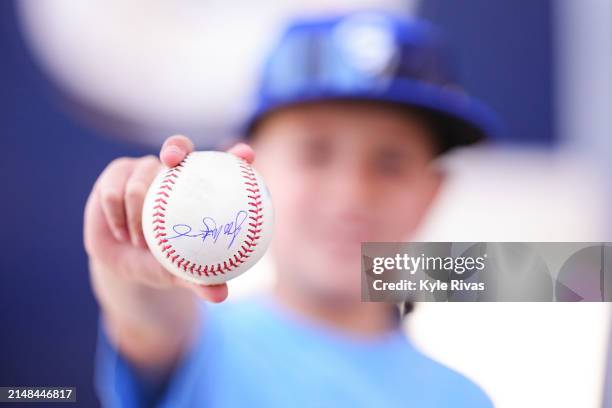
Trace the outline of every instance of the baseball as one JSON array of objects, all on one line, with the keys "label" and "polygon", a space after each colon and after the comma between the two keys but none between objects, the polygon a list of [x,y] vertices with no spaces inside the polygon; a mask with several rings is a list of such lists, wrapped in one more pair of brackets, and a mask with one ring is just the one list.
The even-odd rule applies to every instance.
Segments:
[{"label": "baseball", "polygon": [[223,283],[247,271],[263,256],[271,240],[273,225],[273,210],[269,194],[261,176],[245,161],[228,153],[206,151],[190,153],[177,167],[163,169],[151,185],[145,197],[142,216],[143,232],[149,248],[158,261],[170,272],[179,277],[195,283],[209,285]]}]

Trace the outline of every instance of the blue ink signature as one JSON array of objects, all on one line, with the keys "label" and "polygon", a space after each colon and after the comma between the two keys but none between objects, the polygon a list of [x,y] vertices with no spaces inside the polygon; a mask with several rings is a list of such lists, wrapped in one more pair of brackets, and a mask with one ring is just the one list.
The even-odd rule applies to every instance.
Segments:
[{"label": "blue ink signature", "polygon": [[192,227],[186,224],[175,224],[172,228],[177,235],[166,238],[169,240],[182,237],[195,238],[201,238],[204,243],[209,236],[215,245],[221,235],[232,237],[227,247],[229,249],[242,229],[241,227],[247,217],[247,212],[243,210],[237,212],[234,220],[230,222],[217,226],[216,221],[210,217],[204,217],[202,221],[203,226],[204,227],[197,232],[192,234]]}]

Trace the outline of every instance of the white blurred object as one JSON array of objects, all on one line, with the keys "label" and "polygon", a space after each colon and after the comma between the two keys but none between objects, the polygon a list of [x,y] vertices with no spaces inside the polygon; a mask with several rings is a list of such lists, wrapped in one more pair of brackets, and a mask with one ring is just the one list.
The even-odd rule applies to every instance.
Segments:
[{"label": "white blurred object", "polygon": [[[579,151],[609,163],[612,150],[612,74],[612,2],[597,0],[561,0],[555,3],[554,11],[555,45],[556,126],[560,137],[568,150]],[[612,223],[607,224],[612,227]]]},{"label": "white blurred object", "polygon": [[23,0],[18,3],[23,27],[27,38],[43,67],[62,88],[89,107],[137,127],[151,130],[142,141],[158,146],[169,133],[188,133],[204,144],[210,144],[218,136],[229,131],[239,117],[245,114],[257,77],[258,69],[265,53],[288,19],[292,16],[352,9],[379,8],[407,13],[416,7],[418,0],[295,0],[290,2],[279,0],[242,1],[234,2],[182,0],[96,0],[85,1],[59,0]]},{"label": "white blurred object", "polygon": [[[408,330],[418,347],[434,358],[467,375],[483,387],[498,408],[526,407],[591,408],[599,407],[601,403],[610,317],[610,309],[607,303],[514,303],[420,303],[407,321]],[[457,151],[439,164],[448,171],[449,176],[437,202],[416,240],[431,241],[503,242],[512,241],[607,241],[610,236],[606,223],[609,198],[606,194],[602,168],[564,152],[472,148]]]},{"label": "white blurred object", "polygon": [[544,407],[567,408],[596,408],[601,406],[603,379],[606,359],[607,337],[609,332],[610,310],[607,303],[515,303],[418,303],[416,310],[407,320],[409,333],[417,346],[427,354],[473,379],[490,395],[496,408],[539,408]]},{"label": "white blurred object", "polygon": [[444,159],[441,164],[448,172],[447,180],[427,222],[423,225],[419,239],[434,241],[466,241],[470,242],[491,241],[505,242],[510,241],[605,241],[611,237],[604,221],[608,218],[609,198],[606,193],[606,181],[601,167],[580,157],[561,152],[513,149],[472,148],[458,151]]}]

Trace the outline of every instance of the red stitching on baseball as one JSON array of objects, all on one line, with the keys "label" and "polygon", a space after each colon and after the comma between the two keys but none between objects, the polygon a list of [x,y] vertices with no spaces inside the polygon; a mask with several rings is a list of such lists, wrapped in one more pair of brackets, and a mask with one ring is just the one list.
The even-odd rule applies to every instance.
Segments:
[{"label": "red stitching on baseball", "polygon": [[[247,198],[252,200],[246,203],[252,208],[248,210],[250,214],[248,218],[253,222],[248,223],[252,228],[248,229],[249,233],[238,251],[222,263],[211,265],[202,265],[191,262],[180,256],[172,246],[167,244],[168,240],[163,238],[158,241],[162,253],[166,252],[166,257],[187,273],[188,268],[192,275],[195,269],[199,276],[203,274],[208,277],[210,273],[214,276],[231,271],[249,258],[260,238],[261,228],[263,221],[261,194],[254,171],[243,159],[237,159],[247,194]],[[175,167],[168,169],[161,182],[156,194],[158,198],[153,201],[157,203],[162,203],[167,206],[173,186],[177,182],[171,178],[180,179],[176,173],[180,173],[182,168],[187,163],[189,155]],[[157,210],[153,215],[153,231],[165,231],[165,226],[158,224],[165,224],[165,212],[167,208],[159,204],[152,209]],[[166,236],[166,232],[160,232],[155,235],[156,239]]]}]

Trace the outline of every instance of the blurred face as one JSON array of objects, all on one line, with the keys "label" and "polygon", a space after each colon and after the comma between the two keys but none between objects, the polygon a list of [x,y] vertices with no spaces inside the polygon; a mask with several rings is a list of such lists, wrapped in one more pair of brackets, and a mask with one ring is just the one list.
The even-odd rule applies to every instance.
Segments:
[{"label": "blurred face", "polygon": [[349,102],[328,102],[292,107],[272,113],[259,126],[253,142],[257,156],[255,164],[267,182],[275,208],[275,230],[273,252],[279,275],[279,285],[289,285],[293,291],[307,292],[308,296],[338,301],[354,301],[360,299],[360,243],[366,241],[404,241],[409,239],[423,218],[436,193],[441,178],[431,169],[430,164],[435,155],[432,134],[420,119],[402,110],[375,103]]}]

